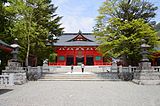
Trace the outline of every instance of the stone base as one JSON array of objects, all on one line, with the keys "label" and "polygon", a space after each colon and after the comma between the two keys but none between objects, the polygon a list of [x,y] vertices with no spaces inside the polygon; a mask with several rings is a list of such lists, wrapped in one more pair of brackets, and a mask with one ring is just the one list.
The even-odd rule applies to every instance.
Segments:
[{"label": "stone base", "polygon": [[8,73],[3,73],[3,75],[8,75],[12,74],[13,76],[13,83],[16,85],[21,85],[27,82],[26,73],[24,72],[18,72],[20,73],[16,72],[17,73],[13,72],[6,72]]},{"label": "stone base", "polygon": [[134,73],[134,77],[133,82],[137,84],[146,85],[159,85],[160,83],[160,72],[148,71],[141,71],[143,72],[138,72]]},{"label": "stone base", "polygon": [[42,69],[43,72],[49,72],[49,68],[48,64],[43,64]]},{"label": "stone base", "polygon": [[136,79],[132,80],[132,82],[140,85],[160,85],[160,80],[134,80]]},{"label": "stone base", "polygon": [[117,68],[117,63],[115,62],[113,62],[111,68],[111,72],[117,72],[118,66]]},{"label": "stone base", "polygon": [[143,80],[160,80],[160,72],[156,72],[152,71],[154,72],[150,71],[146,72],[148,71],[143,72],[142,70],[142,72],[138,72],[136,73],[135,71],[134,75],[134,79]]},{"label": "stone base", "polygon": [[111,71],[112,72],[116,72],[117,73],[118,72],[117,69],[113,70],[112,68]]}]

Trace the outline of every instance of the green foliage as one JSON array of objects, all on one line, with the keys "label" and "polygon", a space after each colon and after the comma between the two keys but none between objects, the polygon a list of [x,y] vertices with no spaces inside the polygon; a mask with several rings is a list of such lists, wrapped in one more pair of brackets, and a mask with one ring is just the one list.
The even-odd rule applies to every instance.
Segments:
[{"label": "green foliage", "polygon": [[[13,26],[13,21],[12,23],[14,15],[11,11],[7,11],[6,8],[5,3],[8,1],[4,0],[1,0],[0,3],[0,39],[9,44],[10,44],[13,38],[12,38],[9,30],[10,29],[8,28]],[[0,71],[5,68],[5,67],[7,64],[8,58],[9,60],[11,56],[10,54],[5,52],[1,50],[0,51],[0,59],[2,62],[1,66],[0,67]]]},{"label": "green foliage", "polygon": [[[33,6],[34,3],[34,7],[36,4],[36,8],[34,8],[34,14],[33,21],[37,23],[36,32],[40,34],[38,34],[36,35],[38,39],[34,39],[32,42],[35,44],[31,47],[31,51],[30,53],[34,55],[38,58],[38,64],[40,65],[44,59],[48,58],[49,54],[50,48],[45,46],[45,39],[47,38],[48,34],[48,32],[50,32],[56,35],[56,36],[60,36],[62,32],[63,28],[60,28],[61,24],[59,22],[62,17],[57,16],[55,13],[55,12],[57,8],[56,6],[55,8],[53,4],[49,4],[52,2],[49,0],[39,0],[41,1],[37,0],[39,1],[32,1],[32,3],[30,2]],[[38,41],[39,41],[39,43],[35,43]],[[45,29],[46,31],[43,30]]]},{"label": "green foliage", "polygon": [[155,15],[155,10],[159,9],[153,5],[155,4],[152,4],[144,0],[106,0],[100,8],[99,10],[100,16],[99,14],[98,18],[102,19],[103,23],[105,23],[107,19],[112,17],[116,18],[120,18],[122,20],[126,20],[131,21],[133,19],[137,19],[141,18],[148,22],[149,22],[151,18],[153,18],[156,14]]},{"label": "green foliage", "polygon": [[59,35],[62,33],[63,28],[60,28],[60,26],[59,22],[61,18],[55,14],[57,7],[54,7],[50,0],[26,0],[28,1],[20,0],[9,0],[7,1],[11,3],[10,4],[7,8],[6,6],[6,10],[11,11],[12,11],[12,13],[16,14],[14,18],[14,26],[10,28],[11,33],[14,38],[17,37],[19,40],[19,44],[21,47],[20,56],[22,61],[26,60],[26,66],[28,66],[28,61],[29,55],[36,56],[34,57],[38,58],[38,65],[41,65],[43,60],[47,58],[48,58],[49,52],[49,48],[45,46],[46,41],[45,40],[47,37],[49,32]]},{"label": "green foliage", "polygon": [[6,9],[5,2],[6,4],[6,0],[1,0],[0,3],[0,39],[8,43],[10,42],[12,38],[11,39],[9,28],[10,27],[14,26],[13,25],[13,21],[12,23],[14,15],[11,11],[7,11]]},{"label": "green foliage", "polygon": [[116,58],[121,56],[128,64],[136,65],[141,58],[140,49],[140,45],[142,44],[141,39],[145,39],[147,44],[151,45],[150,51],[151,50],[152,52],[152,50],[157,43],[158,41],[158,37],[157,39],[156,33],[153,28],[149,23],[147,23],[151,18],[155,16],[155,15],[154,11],[158,8],[157,7],[153,7],[153,5],[147,2],[143,2],[140,0],[127,0],[129,1],[123,0],[107,0],[107,1],[103,3],[99,10],[100,15],[97,18],[97,23],[94,29],[94,34],[96,37],[100,45],[98,49],[101,51],[104,56],[109,56],[114,57]]},{"label": "green foliage", "polygon": [[56,62],[56,60],[57,54],[52,52],[49,56],[49,62]]}]

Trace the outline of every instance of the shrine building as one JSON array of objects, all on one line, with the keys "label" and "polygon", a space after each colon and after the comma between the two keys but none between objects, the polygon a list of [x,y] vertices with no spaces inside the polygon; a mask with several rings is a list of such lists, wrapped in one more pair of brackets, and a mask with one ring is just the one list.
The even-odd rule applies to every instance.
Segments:
[{"label": "shrine building", "polygon": [[57,54],[57,56],[56,63],[51,63],[50,61],[49,65],[79,65],[83,63],[85,65],[112,65],[108,62],[103,62],[108,60],[103,58],[101,53],[96,50],[96,49],[98,46],[98,44],[96,42],[95,36],[94,36],[90,33],[83,33],[80,31],[77,33],[65,33],[61,36],[60,36],[58,41],[55,44],[54,42],[54,47]]}]

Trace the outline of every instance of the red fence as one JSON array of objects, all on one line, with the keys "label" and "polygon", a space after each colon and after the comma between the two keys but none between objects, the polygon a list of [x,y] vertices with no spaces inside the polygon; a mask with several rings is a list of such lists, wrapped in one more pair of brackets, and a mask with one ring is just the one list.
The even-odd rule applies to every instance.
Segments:
[{"label": "red fence", "polygon": [[[59,63],[49,62],[49,64],[47,65],[52,66],[66,66],[66,64],[64,63]],[[93,64],[95,65],[93,66],[98,66],[103,65],[108,66],[112,65],[112,63],[104,62],[102,63]]]}]

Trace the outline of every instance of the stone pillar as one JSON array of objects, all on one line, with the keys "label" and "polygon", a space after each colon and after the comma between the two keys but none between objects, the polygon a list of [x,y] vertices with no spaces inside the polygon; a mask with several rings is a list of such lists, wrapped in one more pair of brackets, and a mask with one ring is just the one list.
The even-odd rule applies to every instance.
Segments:
[{"label": "stone pillar", "polygon": [[41,66],[37,66],[37,69],[39,78],[41,78],[42,74],[42,70]]},{"label": "stone pillar", "polygon": [[120,65],[119,68],[119,73],[123,72],[122,71],[122,65]]},{"label": "stone pillar", "polygon": [[16,62],[11,62],[13,61],[9,62],[8,63],[8,67],[7,65],[5,70],[2,70],[2,72],[5,76],[5,74],[10,76],[10,80],[9,82],[12,86],[12,84],[19,85],[26,83],[27,79],[26,74],[26,70],[23,70],[23,67],[20,66],[20,63]]},{"label": "stone pillar", "polygon": [[9,85],[14,85],[14,75],[15,74],[11,73],[9,75]]},{"label": "stone pillar", "polygon": [[111,71],[112,72],[117,72],[118,69],[117,64],[116,62],[112,62]]},{"label": "stone pillar", "polygon": [[[49,72],[49,67],[47,63],[44,63],[42,67],[42,72]],[[39,67],[38,66],[38,68],[39,68]]]},{"label": "stone pillar", "polygon": [[128,68],[129,68],[129,72],[132,72],[131,65],[129,65]]}]

